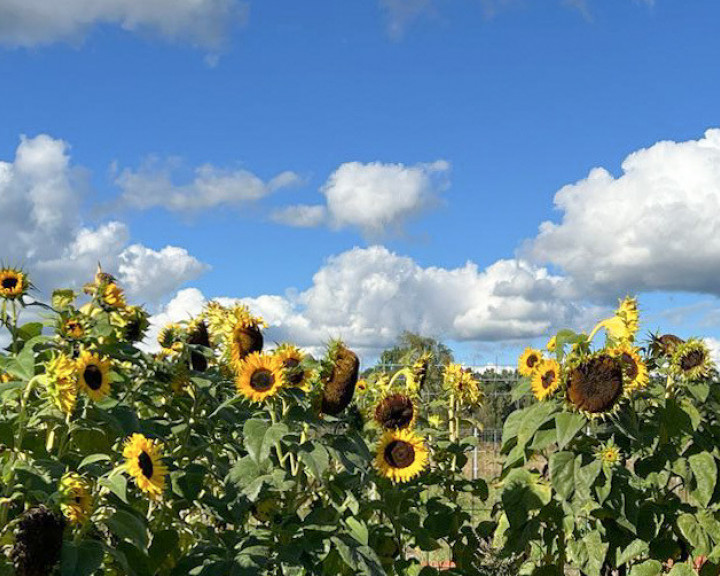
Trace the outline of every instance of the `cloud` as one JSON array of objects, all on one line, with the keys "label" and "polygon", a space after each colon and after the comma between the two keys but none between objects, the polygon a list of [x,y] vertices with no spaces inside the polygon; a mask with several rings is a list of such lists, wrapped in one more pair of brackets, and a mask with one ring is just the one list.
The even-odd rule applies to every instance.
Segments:
[{"label": "cloud", "polygon": [[657,290],[697,292],[720,295],[717,273],[720,265],[720,129],[706,131],[704,138],[682,142],[664,141],[630,154],[622,164],[622,174],[616,178],[603,168],[594,168],[585,179],[564,187],[555,194],[554,204],[563,213],[560,222],[542,222],[537,237],[526,244],[523,253],[537,263],[558,265],[573,280],[579,293],[598,296]]},{"label": "cloud", "polygon": [[266,182],[247,170],[240,169],[234,170],[222,169],[209,164],[203,165],[195,169],[193,179],[187,184],[177,184],[173,182],[173,174],[179,166],[177,161],[160,162],[156,159],[151,159],[137,170],[125,169],[118,175],[115,181],[122,191],[121,202],[130,207],[138,209],[161,207],[171,211],[189,213],[221,206],[236,207],[255,202],[279,189],[297,184],[301,180],[294,172],[285,171]]},{"label": "cloud", "polygon": [[380,0],[380,6],[385,15],[387,30],[388,35],[393,39],[398,40],[402,38],[408,26],[423,16],[428,16],[436,13],[435,0]]},{"label": "cloud", "polygon": [[232,26],[243,23],[247,18],[248,3],[232,0],[101,0],[97,1],[77,0],[3,0],[0,4],[0,43],[11,46],[28,47],[62,41],[78,41],[93,27],[102,24],[118,25],[125,30],[133,32],[151,31],[169,40],[185,41],[207,49],[216,50],[222,47]]},{"label": "cloud", "polygon": [[[483,270],[470,262],[459,268],[422,267],[411,258],[393,253],[381,245],[365,248],[355,248],[332,257],[317,271],[309,288],[303,292],[238,299],[271,324],[266,336],[269,341],[292,340],[306,347],[319,347],[333,337],[341,337],[359,349],[375,351],[391,344],[405,330],[452,340],[479,340],[492,341],[526,339],[545,334],[554,327],[572,325],[584,318],[585,309],[567,301],[565,281],[525,262],[513,260],[502,260]],[[179,311],[183,302],[189,301],[193,311],[197,308],[197,293],[190,299],[186,290],[168,305],[178,314],[186,314],[186,310]]]},{"label": "cloud", "polygon": [[187,320],[201,312],[206,301],[202,293],[196,288],[186,288],[178,292],[166,305],[162,307],[161,311],[151,317],[149,329],[145,339],[140,347],[148,351],[156,351],[160,348],[157,342],[157,337],[160,331],[165,325],[182,321]]},{"label": "cloud", "polygon": [[439,203],[441,195],[448,187],[450,164],[442,159],[434,162],[411,165],[375,162],[368,163],[350,162],[340,165],[330,176],[321,189],[326,201],[325,205],[296,205],[277,210],[271,217],[276,221],[293,226],[311,227],[325,224],[336,229],[351,227],[359,229],[365,236],[373,238],[392,232],[401,231],[404,224],[411,217]]},{"label": "cloud", "polygon": [[77,288],[92,277],[99,261],[106,270],[117,274],[131,296],[155,303],[204,271],[206,267],[183,249],[169,246],[157,252],[139,244],[129,245],[130,233],[126,225],[118,221],[111,221],[92,226],[85,224],[81,207],[87,185],[85,172],[71,164],[68,143],[46,135],[31,138],[22,136],[13,161],[0,163],[0,209],[4,223],[0,230],[4,261],[12,265],[22,265],[28,270],[35,285],[46,295],[53,288],[68,286]]},{"label": "cloud", "polygon": [[716,367],[720,368],[720,339],[712,338],[704,338],[705,342],[709,348],[711,353],[711,357]]}]

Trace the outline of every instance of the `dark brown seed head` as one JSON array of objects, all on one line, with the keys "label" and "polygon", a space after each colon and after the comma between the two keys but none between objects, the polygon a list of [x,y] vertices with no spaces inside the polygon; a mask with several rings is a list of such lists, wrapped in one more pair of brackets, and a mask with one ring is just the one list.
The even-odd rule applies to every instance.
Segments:
[{"label": "dark brown seed head", "polygon": [[235,351],[234,360],[239,361],[243,359],[248,355],[254,352],[262,352],[264,342],[262,334],[258,328],[254,326],[247,326],[245,327],[237,327],[233,333],[233,344]]},{"label": "dark brown seed head", "polygon": [[623,376],[622,365],[619,359],[606,354],[602,354],[584,361],[571,370],[568,379],[567,398],[574,406],[591,414],[605,413],[611,410],[623,393]]},{"label": "dark brown seed head", "polygon": [[329,415],[338,415],[348,406],[352,399],[359,374],[359,360],[356,354],[343,346],[340,346],[335,355],[335,361],[330,375],[324,382],[322,401],[322,412]]},{"label": "dark brown seed head", "polygon": [[408,397],[402,394],[394,394],[385,398],[376,406],[375,413],[375,420],[385,429],[393,429],[397,430],[406,428],[413,422],[415,409],[412,400]]},{"label": "dark brown seed head", "polygon": [[62,516],[51,511],[43,505],[29,510],[23,514],[15,531],[15,543],[11,552],[11,556],[17,576],[46,576],[52,573],[53,568],[60,558],[65,522]]},{"label": "dark brown seed head", "polygon": [[84,370],[83,375],[85,381],[89,388],[95,391],[100,389],[102,385],[102,372],[99,367],[93,364],[89,364]]},{"label": "dark brown seed head", "polygon": [[410,443],[400,440],[394,440],[386,446],[384,453],[384,458],[388,465],[392,466],[394,468],[405,468],[413,464],[415,457],[415,452],[414,448]]}]

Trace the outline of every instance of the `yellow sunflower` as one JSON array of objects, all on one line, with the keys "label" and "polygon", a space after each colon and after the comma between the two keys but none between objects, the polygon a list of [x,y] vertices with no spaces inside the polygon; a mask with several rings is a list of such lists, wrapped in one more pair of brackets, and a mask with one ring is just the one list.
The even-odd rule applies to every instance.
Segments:
[{"label": "yellow sunflower", "polygon": [[523,376],[531,376],[538,364],[544,359],[541,351],[528,347],[519,358],[518,365],[518,371]]},{"label": "yellow sunflower", "polygon": [[552,336],[546,345],[546,349],[550,352],[554,352],[556,349],[557,342],[556,341],[556,336]]},{"label": "yellow sunflower", "polygon": [[393,482],[405,482],[409,481],[421,473],[428,465],[429,455],[423,439],[410,430],[391,430],[384,433],[377,444],[376,453],[374,464],[379,474],[389,479]]},{"label": "yellow sunflower", "polygon": [[531,385],[533,393],[538,400],[543,400],[553,394],[558,388],[560,381],[560,366],[557,361],[550,359],[543,359],[537,365],[532,375]]},{"label": "yellow sunflower", "polygon": [[620,359],[623,369],[624,381],[624,390],[626,394],[646,387],[649,382],[649,377],[648,368],[639,355],[639,349],[626,342],[615,348],[609,351],[615,356]]},{"label": "yellow sunflower", "polygon": [[443,382],[446,389],[450,391],[459,401],[472,406],[480,403],[483,397],[478,382],[475,378],[471,370],[463,368],[460,364],[454,364],[450,363],[445,367],[444,378]]},{"label": "yellow sunflower", "polygon": [[88,351],[83,351],[76,361],[76,368],[80,387],[93,401],[97,402],[109,395],[110,389],[109,372],[111,363],[109,359],[103,358],[96,353],[92,353]]},{"label": "yellow sunflower", "polygon": [[707,376],[712,368],[712,363],[709,350],[704,341],[696,338],[691,338],[676,347],[671,360],[671,368],[672,372],[688,380],[696,380]]},{"label": "yellow sunflower", "polygon": [[64,354],[60,354],[51,360],[46,367],[47,385],[50,396],[59,410],[66,414],[71,414],[76,404],[78,385],[76,367],[76,362]]},{"label": "yellow sunflower", "polygon": [[308,392],[310,391],[310,372],[301,365],[305,357],[300,349],[293,345],[289,344],[282,344],[275,352],[275,354],[281,362],[285,373],[287,386],[296,387]]},{"label": "yellow sunflower", "polygon": [[14,300],[24,295],[27,291],[29,284],[27,277],[22,271],[14,268],[5,267],[0,270],[0,297],[9,300]]},{"label": "yellow sunflower", "polygon": [[367,381],[364,379],[359,379],[356,385],[356,390],[359,394],[363,394],[367,392],[368,386]]},{"label": "yellow sunflower", "polygon": [[235,320],[229,338],[229,345],[230,359],[235,366],[248,355],[253,353],[262,352],[264,341],[261,329],[265,324],[262,318],[252,316],[246,306],[240,306],[235,308],[233,314]]},{"label": "yellow sunflower", "polygon": [[619,302],[619,306],[616,312],[616,315],[622,318],[625,322],[628,331],[632,334],[633,339],[639,328],[639,314],[637,304],[637,299],[632,297],[627,296],[627,297]]},{"label": "yellow sunflower", "polygon": [[61,501],[60,506],[63,514],[71,524],[84,524],[89,518],[92,512],[92,504],[91,487],[90,483],[77,473],[71,472],[66,474],[61,478],[59,491],[61,495]]},{"label": "yellow sunflower", "polygon": [[426,381],[432,357],[431,353],[427,352],[423,352],[419,358],[414,362],[411,368],[412,379],[412,383],[408,382],[409,386],[413,391],[418,392],[422,389]]},{"label": "yellow sunflower", "polygon": [[106,283],[101,295],[101,302],[107,307],[113,309],[117,309],[125,307],[126,303],[125,297],[122,289],[118,285],[113,282],[107,284]]},{"label": "yellow sunflower", "polygon": [[160,345],[162,350],[170,356],[174,356],[182,350],[182,337],[183,333],[182,328],[178,323],[169,323],[162,328],[158,333],[157,340]]},{"label": "yellow sunflower", "polygon": [[386,395],[377,403],[374,413],[374,419],[384,430],[400,430],[413,428],[416,422],[418,409],[416,404],[410,396],[399,393]]},{"label": "yellow sunflower", "polygon": [[619,358],[607,352],[601,351],[575,363],[565,371],[566,391],[567,400],[573,407],[589,416],[596,416],[606,414],[613,410],[624,392],[624,381],[623,366]]},{"label": "yellow sunflower", "polygon": [[628,297],[621,301],[617,310],[614,316],[598,322],[590,334],[588,340],[592,340],[596,333],[601,329],[605,329],[607,335],[617,342],[633,342],[639,327],[639,317],[636,299]]},{"label": "yellow sunflower", "polygon": [[618,447],[615,445],[612,439],[600,446],[596,451],[597,458],[605,465],[612,467],[618,465],[621,459],[621,453]]},{"label": "yellow sunflower", "polygon": [[63,324],[61,330],[63,335],[67,338],[77,340],[82,338],[85,334],[85,328],[82,322],[79,318],[71,318],[66,319]]},{"label": "yellow sunflower", "polygon": [[278,357],[257,352],[253,352],[237,365],[236,385],[237,391],[253,402],[262,402],[267,398],[276,395],[281,388],[286,384],[285,373],[282,363]]},{"label": "yellow sunflower", "polygon": [[167,473],[167,469],[162,460],[162,450],[159,441],[147,439],[144,435],[136,433],[126,440],[123,449],[123,455],[126,459],[125,468],[130,475],[134,477],[136,485],[152,499],[157,499],[161,496],[165,486],[165,477]]}]

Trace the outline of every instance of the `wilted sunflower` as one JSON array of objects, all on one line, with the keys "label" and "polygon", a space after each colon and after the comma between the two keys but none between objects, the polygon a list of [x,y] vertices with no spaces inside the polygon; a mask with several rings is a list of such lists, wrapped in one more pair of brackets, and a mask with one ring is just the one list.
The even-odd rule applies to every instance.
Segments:
[{"label": "wilted sunflower", "polygon": [[570,404],[580,411],[591,416],[609,413],[623,394],[624,389],[623,368],[620,359],[606,352],[599,352],[573,365],[566,371],[567,399]]},{"label": "wilted sunflower", "polygon": [[673,334],[666,334],[659,336],[652,334],[651,341],[649,348],[650,352],[653,357],[660,357],[671,358],[678,346],[684,343],[684,340]]},{"label": "wilted sunflower", "polygon": [[[192,321],[187,328],[187,343],[196,346],[201,346],[205,348],[210,348],[210,339],[207,325],[204,320],[199,318]],[[208,361],[205,355],[200,350],[192,350],[190,353],[190,365],[193,370],[200,372],[206,371],[208,367]]]},{"label": "wilted sunflower", "polygon": [[146,332],[149,327],[149,319],[147,311],[140,306],[133,305],[124,307],[121,312],[123,335],[125,340],[132,343],[141,341],[144,339]]},{"label": "wilted sunflower", "polygon": [[692,338],[682,344],[678,345],[672,357],[671,364],[671,368],[672,372],[689,380],[696,380],[707,376],[712,367],[709,349],[702,339]]},{"label": "wilted sunflower", "polygon": [[288,386],[300,388],[307,392],[310,390],[310,374],[308,370],[303,367],[302,363],[305,357],[301,350],[295,346],[290,344],[283,344],[275,350],[275,354],[281,362],[285,372],[286,382]]},{"label": "wilted sunflower", "polygon": [[596,333],[601,329],[605,329],[607,334],[614,340],[619,343],[626,342],[633,342],[639,326],[639,316],[637,308],[637,302],[635,298],[626,297],[620,304],[613,317],[598,322],[590,334],[588,340],[592,340]]},{"label": "wilted sunflower", "polygon": [[385,430],[400,430],[413,428],[417,417],[417,407],[412,398],[404,394],[398,393],[385,396],[377,403],[374,414],[375,421]]},{"label": "wilted sunflower", "polygon": [[536,349],[527,347],[519,359],[518,364],[518,371],[523,376],[531,376],[536,367],[543,359],[542,352]]},{"label": "wilted sunflower", "polygon": [[276,395],[281,388],[286,384],[285,373],[280,359],[276,356],[254,352],[249,355],[237,365],[236,385],[237,391],[253,402],[262,402],[267,398]]},{"label": "wilted sunflower", "polygon": [[341,342],[337,340],[330,345],[322,380],[323,384],[321,403],[321,412],[333,416],[340,414],[352,401],[359,374],[359,360],[356,354]]},{"label": "wilted sunflower", "polygon": [[25,273],[18,269],[5,267],[0,270],[0,297],[9,300],[14,300],[24,295],[27,291],[29,287],[29,282]]},{"label": "wilted sunflower", "polygon": [[71,524],[84,524],[89,518],[92,512],[92,500],[90,483],[77,473],[73,472],[64,474],[60,482],[61,505],[61,511]]},{"label": "wilted sunflower", "polygon": [[419,392],[423,387],[427,379],[429,369],[432,356],[430,352],[423,352],[419,358],[414,362],[411,368],[412,378],[412,387],[414,391]]},{"label": "wilted sunflower", "polygon": [[11,556],[17,576],[46,576],[52,573],[54,567],[60,559],[65,522],[62,516],[43,506],[28,509],[21,517],[15,530],[15,542],[11,552]]},{"label": "wilted sunflower", "polygon": [[538,400],[543,400],[553,394],[558,387],[560,382],[560,366],[557,361],[550,359],[543,359],[537,366],[532,375],[531,386],[533,393]]},{"label": "wilted sunflower", "polygon": [[47,387],[50,395],[54,403],[63,413],[68,414],[72,413],[76,403],[78,388],[78,382],[76,368],[76,362],[64,354],[60,354],[52,359],[46,366]]},{"label": "wilted sunflower", "polygon": [[123,449],[123,455],[126,459],[125,467],[129,474],[134,477],[136,485],[152,499],[156,499],[161,496],[165,486],[165,477],[167,473],[167,468],[162,461],[161,445],[158,441],[148,439],[144,435],[136,433],[126,440]]},{"label": "wilted sunflower", "polygon": [[623,344],[609,351],[614,355],[620,359],[622,365],[624,378],[624,390],[626,394],[646,387],[649,382],[649,376],[647,367],[639,355],[639,350],[628,343]]},{"label": "wilted sunflower", "polygon": [[110,389],[109,373],[111,362],[109,359],[101,357],[99,354],[87,351],[83,351],[76,361],[76,368],[80,387],[93,401],[97,402],[109,395]]},{"label": "wilted sunflower", "polygon": [[236,365],[248,355],[257,352],[262,352],[264,341],[261,329],[265,324],[262,318],[251,315],[248,308],[244,306],[238,306],[233,311],[234,323],[230,334],[228,346],[232,363]]},{"label": "wilted sunflower", "polygon": [[482,393],[478,384],[471,370],[463,368],[460,364],[455,364],[451,363],[445,367],[443,385],[454,395],[457,400],[470,406],[478,404],[482,401]]},{"label": "wilted sunflower", "polygon": [[126,302],[125,297],[122,289],[118,285],[113,282],[104,285],[104,287],[99,296],[101,303],[104,307],[112,309],[118,309],[126,306]]},{"label": "wilted sunflower", "polygon": [[385,431],[377,445],[374,463],[378,473],[394,482],[406,482],[418,475],[425,469],[428,463],[428,451],[422,438],[410,430]]}]

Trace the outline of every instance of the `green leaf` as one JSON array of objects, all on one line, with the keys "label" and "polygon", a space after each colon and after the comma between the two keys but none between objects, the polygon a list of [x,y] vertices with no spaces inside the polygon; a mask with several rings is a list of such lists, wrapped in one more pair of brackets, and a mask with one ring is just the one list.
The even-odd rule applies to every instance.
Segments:
[{"label": "green leaf", "polygon": [[84,541],[76,545],[75,543],[65,540],[63,544],[61,555],[60,570],[61,576],[91,576],[95,571],[99,569],[103,561],[104,553],[102,545],[98,542],[94,541]]},{"label": "green leaf", "polygon": [[574,452],[555,452],[550,456],[549,463],[549,467],[552,486],[562,498],[569,499],[575,489],[574,462],[576,457]]},{"label": "green leaf", "polygon": [[99,453],[97,454],[92,454],[84,458],[78,466],[78,470],[95,463],[103,461],[110,461],[111,457],[106,454]]},{"label": "green leaf", "polygon": [[368,530],[367,526],[363,523],[352,517],[346,519],[347,524],[350,529],[350,533],[360,544],[364,545],[368,545]]},{"label": "green leaf", "polygon": [[148,554],[149,558],[149,567],[151,572],[156,572],[161,565],[178,547],[179,541],[179,537],[176,531],[172,530],[162,530],[154,535]]},{"label": "green leaf", "polygon": [[143,550],[147,548],[148,542],[147,527],[144,520],[139,517],[124,510],[117,510],[113,516],[107,521],[107,525],[114,534],[120,538],[129,540],[139,548]]},{"label": "green leaf", "polygon": [[655,560],[648,560],[640,564],[633,566],[630,572],[629,576],[659,576],[662,572],[662,565],[659,561]]},{"label": "green leaf", "polygon": [[588,554],[588,560],[585,567],[586,576],[600,576],[601,572],[609,546],[609,542],[603,542],[601,534],[596,529],[584,536],[583,540]]},{"label": "green leaf", "polygon": [[689,564],[683,563],[681,564],[675,564],[668,574],[668,576],[697,576],[697,573]]},{"label": "green leaf", "polygon": [[563,412],[556,415],[556,430],[558,449],[563,450],[572,440],[575,436],[587,423],[587,419],[580,414],[571,412]]},{"label": "green leaf", "polygon": [[551,419],[556,410],[556,406],[551,402],[543,402],[535,404],[527,410],[518,428],[518,445],[525,445],[532,437],[538,429]]},{"label": "green leaf", "polygon": [[635,539],[623,549],[618,549],[616,556],[616,565],[619,567],[631,561],[637,557],[648,552],[649,548],[648,544],[642,540],[638,539]]},{"label": "green leaf", "polygon": [[327,450],[323,445],[318,442],[306,442],[300,447],[299,458],[303,462],[314,477],[320,479],[329,466],[329,455]]},{"label": "green leaf", "polygon": [[271,425],[266,421],[258,419],[250,419],[245,422],[243,430],[245,448],[252,459],[259,465],[265,462],[269,457],[270,451],[273,445],[284,437],[289,431],[287,426],[283,423],[278,423]]},{"label": "green leaf", "polygon": [[709,542],[706,534],[694,516],[690,514],[681,514],[677,520],[677,525],[681,533],[688,543],[694,548],[697,553],[702,553],[707,554],[709,551]]},{"label": "green leaf", "polygon": [[700,506],[705,507],[708,505],[712,497],[717,481],[717,464],[714,457],[710,454],[706,452],[692,455],[688,458],[691,469],[696,482],[696,489],[690,493],[698,502]]},{"label": "green leaf", "polygon": [[54,290],[52,294],[51,303],[53,308],[57,310],[61,310],[69,306],[74,302],[75,296],[75,291],[67,289],[65,290]]},{"label": "green leaf", "polygon": [[110,490],[114,494],[124,502],[128,504],[127,493],[127,480],[125,476],[116,472],[114,475],[100,479],[99,483]]}]

